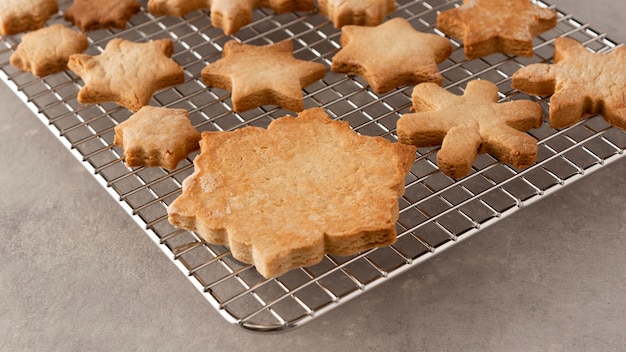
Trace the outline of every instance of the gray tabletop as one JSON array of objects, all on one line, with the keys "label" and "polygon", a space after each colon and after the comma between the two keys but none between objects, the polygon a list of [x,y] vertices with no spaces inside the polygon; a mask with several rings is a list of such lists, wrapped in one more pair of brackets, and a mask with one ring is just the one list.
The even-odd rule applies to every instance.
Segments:
[{"label": "gray tabletop", "polygon": [[[0,351],[215,351],[219,350],[256,351],[318,351],[323,350],[410,351],[623,351],[626,344],[626,179],[626,160],[619,160],[487,228],[448,251],[303,326],[283,334],[257,335],[228,324],[203,298],[106,191],[4,84],[0,84],[0,190]],[[626,42],[625,2],[605,0],[590,2],[559,0],[557,7],[621,43]]]}]

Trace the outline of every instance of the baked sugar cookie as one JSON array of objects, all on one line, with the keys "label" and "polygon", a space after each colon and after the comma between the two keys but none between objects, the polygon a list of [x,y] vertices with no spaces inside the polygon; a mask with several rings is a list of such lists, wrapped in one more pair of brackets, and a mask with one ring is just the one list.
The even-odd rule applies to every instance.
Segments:
[{"label": "baked sugar cookie", "polygon": [[159,166],[169,170],[175,169],[180,162],[187,157],[190,153],[199,149],[200,134],[191,124],[187,110],[161,107],[144,106],[137,112],[114,128],[115,133],[114,144],[123,148],[126,165],[130,167],[145,166],[153,167]]},{"label": "baked sugar cookie", "polygon": [[532,38],[556,26],[557,22],[556,11],[535,5],[529,0],[463,0],[463,4],[459,7],[441,12],[437,19],[437,27],[449,36],[462,40],[464,47],[465,56],[470,60],[482,57],[499,52],[513,55],[529,57],[533,55]]},{"label": "baked sugar cookie", "polygon": [[10,56],[10,63],[14,66],[26,71],[31,71],[36,77],[41,77],[67,69],[67,65],[70,55],[83,52],[88,46],[88,41],[85,35],[72,30],[61,24],[54,24],[53,26],[46,27],[24,34],[14,53]]},{"label": "baked sugar cookie", "polygon": [[163,39],[146,42],[138,43],[118,38],[114,38],[108,42],[103,52],[98,55],[77,54],[71,55],[68,64],[68,68],[81,77],[85,85],[78,91],[78,102],[85,104],[89,104],[105,102],[115,102],[135,112],[143,106],[148,104],[153,94],[157,91],[184,82],[183,68],[170,58],[173,53],[173,42],[169,39]]},{"label": "baked sugar cookie", "polygon": [[58,12],[58,5],[57,0],[2,0],[0,3],[0,35],[8,35],[28,31],[35,30],[43,27],[48,19],[54,14]]},{"label": "baked sugar cookie", "polygon": [[98,29],[111,27],[120,29],[124,29],[128,20],[135,14],[140,11],[141,4],[134,0],[75,0],[73,4],[64,12],[64,18],[78,27],[84,32]]},{"label": "baked sugar cookie", "polygon": [[405,114],[397,121],[397,131],[400,142],[420,147],[441,146],[437,154],[437,165],[444,174],[454,178],[460,178],[469,174],[473,163],[479,153],[488,153],[504,163],[509,163],[516,167],[525,168],[535,163],[538,149],[537,140],[524,132],[540,126],[542,119],[542,109],[539,104],[528,100],[521,100],[502,103],[498,103],[498,90],[496,85],[488,81],[476,80],[468,83],[465,93],[461,96],[454,95],[438,85],[429,82],[415,86],[412,96],[414,113]]},{"label": "baked sugar cookie", "polygon": [[299,11],[311,12],[315,8],[314,0],[149,0],[148,5],[148,11],[153,14],[158,15],[183,16],[191,11],[208,8],[210,9],[212,26],[223,29],[225,34],[230,35],[234,34],[242,27],[252,22],[252,13],[255,8],[266,7],[278,14],[283,13]]},{"label": "baked sugar cookie", "polygon": [[183,181],[182,194],[168,206],[168,219],[175,226],[196,232],[210,243],[228,245],[235,259],[255,265],[259,273],[267,278],[277,276],[295,268],[317,264],[322,260],[324,254],[349,255],[371,248],[389,245],[396,240],[396,224],[399,214],[398,198],[404,193],[405,176],[415,161],[415,147],[391,142],[381,137],[370,137],[356,134],[346,122],[334,121],[319,107],[303,111],[296,117],[288,116],[274,120],[267,129],[247,127],[228,132],[202,132],[201,153],[194,160],[194,173]]},{"label": "baked sugar cookie", "polygon": [[580,43],[572,39],[564,37],[558,37],[555,42],[554,64],[532,64],[517,71],[512,77],[512,86],[527,93],[537,95],[552,95],[550,99],[550,125],[555,128],[562,128],[573,125],[590,114],[600,114],[611,124],[626,131],[626,47],[621,46],[616,48],[611,53],[592,53]]},{"label": "baked sugar cookie", "polygon": [[362,76],[369,84],[376,93],[381,94],[389,91],[397,87],[425,82],[433,82],[441,84],[442,78],[437,65],[448,57],[452,50],[449,40],[445,38],[434,34],[422,33],[414,29],[406,19],[400,18],[395,18],[375,27],[349,25],[342,27],[341,42],[342,47],[332,59],[331,71]]},{"label": "baked sugar cookie", "polygon": [[240,43],[234,40],[228,42],[224,45],[223,54],[221,59],[205,67],[201,72],[202,78],[206,84],[231,91],[232,97],[233,111],[241,112],[265,105],[273,104],[295,112],[303,111],[303,97],[302,88],[324,77],[327,68],[322,64],[300,60],[293,58],[293,43],[289,38],[278,43],[264,46],[257,46]]},{"label": "baked sugar cookie", "polygon": [[353,25],[376,26],[382,23],[387,15],[395,10],[395,0],[319,0],[318,5],[319,13],[329,18],[333,23],[336,28],[340,28],[346,25]]}]

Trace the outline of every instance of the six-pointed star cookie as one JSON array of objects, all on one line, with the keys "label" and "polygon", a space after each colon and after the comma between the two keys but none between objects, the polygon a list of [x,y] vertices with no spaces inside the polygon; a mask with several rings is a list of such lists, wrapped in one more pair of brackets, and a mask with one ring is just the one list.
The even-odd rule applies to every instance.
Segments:
[{"label": "six-pointed star cookie", "polygon": [[8,35],[42,28],[50,17],[58,11],[58,5],[57,0],[2,0],[0,3],[0,35]]},{"label": "six-pointed star cookie", "polygon": [[68,64],[68,68],[81,77],[85,85],[78,91],[78,102],[88,104],[113,101],[133,111],[137,111],[143,106],[148,104],[153,94],[157,91],[184,82],[183,68],[170,58],[173,52],[173,42],[168,39],[162,39],[149,42],[137,43],[119,38],[115,38],[109,41],[101,54],[94,56],[83,54],[77,54],[71,55]]},{"label": "six-pointed star cookie", "polygon": [[341,43],[342,47],[332,59],[331,71],[362,76],[369,84],[375,92],[380,94],[404,85],[411,85],[423,82],[432,82],[441,84],[442,78],[437,65],[448,57],[451,53],[451,45],[448,39],[434,34],[422,33],[414,29],[407,20],[400,18],[394,18],[374,27],[348,25],[342,28]]},{"label": "six-pointed star cookie", "polygon": [[302,88],[324,77],[327,68],[322,64],[300,60],[293,57],[293,43],[289,38],[278,43],[264,46],[258,46],[243,44],[233,40],[226,43],[223,50],[223,57],[219,60],[206,66],[201,73],[203,79],[206,84],[231,91],[232,97],[233,110],[237,112],[243,112],[263,105],[274,104],[289,110],[298,112],[303,110],[303,99]]},{"label": "six-pointed star cookie", "polygon": [[412,93],[413,107],[416,112],[403,115],[397,122],[397,131],[400,142],[421,147],[442,145],[437,154],[437,165],[444,174],[454,178],[460,178],[469,174],[473,163],[479,153],[488,153],[504,163],[510,163],[514,166],[522,168],[530,166],[535,162],[538,148],[537,140],[524,132],[541,125],[542,109],[539,104],[528,100],[521,100],[502,103],[498,103],[498,87],[489,81],[477,80],[468,82],[464,95],[460,96],[454,95],[436,84],[428,83],[417,85]]},{"label": "six-pointed star cookie", "polygon": [[21,42],[14,53],[10,56],[10,63],[15,66],[23,70],[32,72],[36,77],[42,77],[52,73],[67,69],[67,65],[70,55],[83,52],[88,46],[88,41],[86,35],[72,30],[66,27],[62,24],[55,24],[48,27],[43,28],[24,34]]},{"label": "six-pointed star cookie", "polygon": [[64,12],[64,18],[68,21],[74,24],[83,31],[89,31],[97,29],[112,27],[120,29],[124,29],[128,20],[135,14],[140,11],[141,4],[134,0],[75,0],[73,4]]},{"label": "six-pointed star cookie", "polygon": [[148,11],[156,15],[161,15],[182,16],[192,11],[206,8],[210,8],[212,25],[218,28],[222,28],[227,35],[231,35],[235,33],[242,27],[252,22],[252,13],[254,9],[261,7],[268,7],[276,13],[283,13],[297,11],[303,11],[310,12],[314,10],[314,0],[196,0],[192,1],[188,0],[150,0],[148,4]]},{"label": "six-pointed star cookie", "polygon": [[389,245],[396,241],[396,224],[399,214],[398,198],[404,193],[405,177],[415,159],[415,147],[391,142],[383,138],[359,135],[345,122],[332,120],[320,107],[303,111],[296,117],[287,116],[274,120],[267,129],[256,127],[247,127],[228,132],[202,132],[201,153],[194,159],[194,173],[183,182],[182,193],[168,208],[168,220],[176,226],[196,232],[210,243],[228,245],[234,258],[247,263],[255,264],[258,271],[267,278],[276,276],[294,268],[316,264],[323,258],[324,253],[339,255],[351,255],[367,249]]},{"label": "six-pointed star cookie", "polygon": [[626,47],[619,47],[608,53],[593,53],[588,50],[580,43],[572,39],[564,37],[558,37],[555,42],[554,64],[532,64],[517,71],[512,77],[512,86],[529,94],[542,95],[553,95],[550,99],[550,122],[552,127],[561,128],[573,125],[589,114],[600,114],[611,124],[626,131]]},{"label": "six-pointed star cookie", "polygon": [[355,25],[376,26],[383,22],[386,15],[395,10],[395,0],[320,0],[318,3],[319,13],[329,18],[333,23],[336,28],[340,28],[346,25]]},{"label": "six-pointed star cookie", "polygon": [[160,166],[169,170],[175,169],[180,162],[192,152],[199,149],[200,134],[191,124],[187,110],[161,107],[144,106],[137,112],[114,128],[115,132],[114,144],[123,148],[125,161],[129,167],[144,166]]},{"label": "six-pointed star cookie", "polygon": [[444,11],[439,14],[437,20],[437,27],[448,35],[463,40],[465,56],[470,60],[498,52],[514,55],[529,57],[533,55],[532,38],[556,26],[557,20],[556,11],[540,7],[529,0],[464,0],[460,7]]}]

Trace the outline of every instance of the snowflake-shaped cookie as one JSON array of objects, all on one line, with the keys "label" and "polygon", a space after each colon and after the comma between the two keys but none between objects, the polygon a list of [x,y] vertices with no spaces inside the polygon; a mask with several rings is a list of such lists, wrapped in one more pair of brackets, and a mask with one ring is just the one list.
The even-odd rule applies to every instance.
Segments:
[{"label": "snowflake-shaped cookie", "polygon": [[201,73],[204,82],[209,85],[232,91],[232,98],[233,110],[237,112],[243,112],[263,105],[274,104],[289,110],[298,112],[303,110],[303,97],[302,88],[324,77],[327,68],[322,64],[301,60],[293,58],[293,43],[289,38],[278,43],[269,45],[259,46],[245,44],[232,40],[226,43],[223,50],[223,57],[219,60],[206,66]]},{"label": "snowflake-shaped cookie", "polygon": [[222,28],[225,34],[230,35],[234,34],[242,27],[252,22],[252,13],[254,9],[261,7],[268,7],[277,14],[298,11],[303,11],[310,12],[314,10],[314,0],[193,0],[150,0],[148,3],[148,11],[156,15],[183,16],[191,11],[208,8],[210,9],[212,25],[218,28]]},{"label": "snowflake-shaped cookie", "polygon": [[425,82],[433,82],[441,84],[442,78],[437,65],[448,57],[452,51],[450,41],[443,37],[434,34],[424,33],[415,30],[407,20],[402,18],[394,18],[374,27],[349,25],[342,27],[341,43],[342,47],[332,59],[331,71],[362,76],[369,84],[376,93],[381,94],[397,87]]},{"label": "snowflake-shaped cookie", "polygon": [[459,7],[441,12],[437,19],[437,27],[448,35],[463,40],[465,56],[470,60],[499,52],[514,55],[529,57],[533,55],[532,38],[556,26],[557,18],[555,11],[535,5],[529,0],[463,0],[463,4]]},{"label": "snowflake-shaped cookie", "polygon": [[397,122],[397,131],[399,139],[402,143],[411,144],[419,147],[442,146],[437,155],[437,165],[444,174],[454,178],[460,178],[469,174],[473,163],[479,153],[488,153],[503,162],[522,168],[535,164],[538,146],[537,140],[524,132],[540,126],[542,117],[542,109],[539,104],[528,100],[521,100],[502,103],[498,103],[498,87],[489,81],[476,80],[469,82],[463,95],[459,96],[452,94],[436,84],[428,83],[417,85],[412,93],[413,107],[416,112],[403,115]]},{"label": "snowflake-shaped cookie", "polygon": [[85,32],[97,29],[113,27],[113,28],[124,29],[128,20],[135,14],[139,12],[141,7],[140,3],[134,0],[76,0],[69,8],[64,11],[64,18]]},{"label": "snowflake-shaped cookie", "polygon": [[21,42],[17,47],[16,51],[10,56],[10,63],[14,66],[26,71],[32,72],[35,76],[40,77],[67,69],[67,65],[70,55],[83,52],[88,46],[87,36],[83,34],[66,27],[62,24],[56,24],[24,34]]},{"label": "snowflake-shaped cookie", "polygon": [[118,38],[114,38],[108,42],[103,52],[98,55],[77,54],[71,55],[68,64],[68,68],[81,77],[85,83],[78,93],[78,100],[81,103],[89,104],[114,101],[132,111],[137,111],[143,106],[148,104],[153,94],[157,91],[184,82],[183,68],[170,58],[173,53],[173,42],[169,39],[163,39],[146,42],[138,43]]},{"label": "snowflake-shaped cookie", "polygon": [[609,53],[593,53],[588,50],[580,43],[572,39],[564,37],[558,37],[555,42],[554,64],[532,64],[517,71],[512,77],[512,86],[529,94],[542,95],[553,95],[550,99],[550,122],[552,127],[561,128],[573,125],[590,114],[600,114],[611,124],[626,131],[626,47],[622,46],[615,49]]},{"label": "snowflake-shaped cookie", "polygon": [[370,137],[356,134],[347,123],[331,120],[321,108],[304,110],[296,117],[288,116],[274,120],[267,129],[247,127],[229,132],[202,132],[201,153],[194,159],[194,173],[183,182],[182,193],[168,208],[169,221],[176,226],[196,232],[210,243],[228,245],[235,259],[256,265],[257,270],[266,278],[277,276],[295,268],[312,265],[320,262],[324,254],[349,255],[371,248],[389,245],[396,240],[396,224],[399,214],[398,197],[403,194],[405,178],[415,159],[415,147],[391,142],[381,137]]},{"label": "snowflake-shaped cookie", "polygon": [[385,16],[395,10],[395,0],[319,0],[318,5],[319,13],[329,18],[333,23],[336,28],[340,28],[346,25],[355,25],[376,26],[383,22]]},{"label": "snowflake-shaped cookie", "polygon": [[169,170],[175,169],[180,162],[187,157],[190,153],[199,149],[200,134],[191,124],[187,110],[161,107],[144,106],[137,112],[114,128],[115,133],[114,144],[123,148],[126,165],[130,167],[145,166],[159,166]]}]

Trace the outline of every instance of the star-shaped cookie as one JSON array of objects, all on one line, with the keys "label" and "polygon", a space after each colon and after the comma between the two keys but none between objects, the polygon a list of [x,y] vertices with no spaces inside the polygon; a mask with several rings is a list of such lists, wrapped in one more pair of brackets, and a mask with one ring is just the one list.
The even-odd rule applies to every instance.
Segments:
[{"label": "star-shaped cookie", "polygon": [[242,27],[252,22],[252,13],[255,8],[266,7],[272,9],[276,14],[298,11],[310,12],[314,10],[314,0],[196,0],[192,1],[188,0],[149,0],[148,5],[148,11],[153,14],[158,15],[183,16],[192,11],[206,8],[210,9],[212,25],[218,28],[222,28],[225,34],[230,35],[234,34]]},{"label": "star-shaped cookie", "polygon": [[114,38],[109,41],[101,54],[93,56],[85,54],[77,54],[71,55],[67,67],[83,79],[85,85],[78,91],[78,102],[88,104],[112,101],[127,108],[132,111],[137,111],[143,106],[148,104],[153,94],[157,91],[184,82],[183,68],[170,58],[173,53],[173,42],[169,39],[163,39],[146,42],[138,43],[118,38]]},{"label": "star-shaped cookie", "polygon": [[235,259],[256,265],[257,270],[266,278],[280,275],[292,269],[318,263],[325,253],[340,255],[351,255],[367,249],[389,245],[396,240],[396,224],[399,214],[398,198],[404,193],[405,177],[415,161],[415,147],[391,142],[383,138],[359,135],[351,129],[348,123],[332,120],[320,107],[302,111],[297,117],[286,116],[275,120],[267,128],[247,127],[228,132],[202,132],[201,153],[194,159],[194,173],[183,181],[182,194],[168,206],[168,219],[175,226],[196,232],[210,243],[228,245]]},{"label": "star-shaped cookie", "polygon": [[342,27],[341,43],[342,47],[332,59],[331,71],[362,76],[369,84],[375,92],[381,94],[389,91],[397,87],[425,82],[433,82],[441,84],[442,78],[437,65],[448,57],[452,50],[449,40],[445,38],[434,34],[422,33],[414,29],[406,19],[400,18],[394,18],[374,27],[349,25]]},{"label": "star-shaped cookie", "polygon": [[10,63],[14,66],[26,71],[32,72],[35,76],[40,77],[67,69],[67,65],[70,55],[83,52],[88,46],[88,41],[86,36],[68,28],[62,24],[56,24],[24,34],[14,53],[10,56]]},{"label": "star-shaped cookie", "polygon": [[58,11],[58,5],[57,0],[2,0],[0,3],[0,35],[9,35],[42,28],[50,17]]},{"label": "star-shaped cookie", "polygon": [[512,86],[530,94],[546,96],[551,94],[550,103],[550,125],[555,128],[561,128],[573,125],[590,114],[600,114],[611,124],[626,131],[626,47],[621,46],[608,53],[593,53],[585,48],[582,44],[572,39],[564,37],[558,37],[555,41],[554,64],[532,64],[517,71],[512,77]]},{"label": "star-shaped cookie", "polygon": [[465,55],[469,60],[482,57],[499,52],[513,55],[529,57],[533,55],[532,38],[556,26],[557,20],[556,11],[535,5],[529,0],[463,0],[463,4],[459,7],[441,12],[437,19],[437,27],[448,35],[459,39],[463,42]]},{"label": "star-shaped cookie", "polygon": [[190,153],[199,149],[200,134],[191,124],[187,110],[161,107],[144,106],[137,112],[114,128],[115,133],[114,144],[123,148],[125,161],[128,167],[147,166],[159,166],[169,170],[175,169],[180,162],[187,157]]},{"label": "star-shaped cookie", "polygon": [[245,44],[232,40],[224,45],[222,58],[215,62],[208,65],[202,70],[201,75],[206,84],[231,91],[232,97],[233,111],[241,112],[265,105],[273,104],[295,112],[303,111],[303,97],[302,88],[324,77],[327,68],[322,64],[301,60],[293,58],[293,44],[290,38],[274,44],[259,46]]},{"label": "star-shaped cookie", "polygon": [[134,0],[76,0],[69,8],[64,11],[64,18],[85,32],[97,29],[113,27],[113,28],[124,29],[128,20],[135,14],[140,11],[141,4]]},{"label": "star-shaped cookie", "polygon": [[537,140],[524,132],[540,126],[542,118],[542,109],[539,104],[528,100],[520,100],[502,103],[498,103],[498,89],[495,84],[484,80],[469,81],[463,96],[459,96],[452,94],[436,84],[428,83],[417,85],[412,94],[413,107],[416,112],[403,115],[397,122],[397,131],[400,142],[420,147],[441,146],[437,154],[437,165],[444,174],[454,178],[460,178],[469,174],[473,163],[479,153],[488,153],[502,162],[521,168],[527,167],[535,163],[538,148]]},{"label": "star-shaped cookie", "polygon": [[319,13],[329,18],[333,23],[336,28],[340,28],[346,25],[355,25],[376,26],[383,22],[385,16],[395,10],[395,0],[319,0],[318,5],[318,9]]}]

